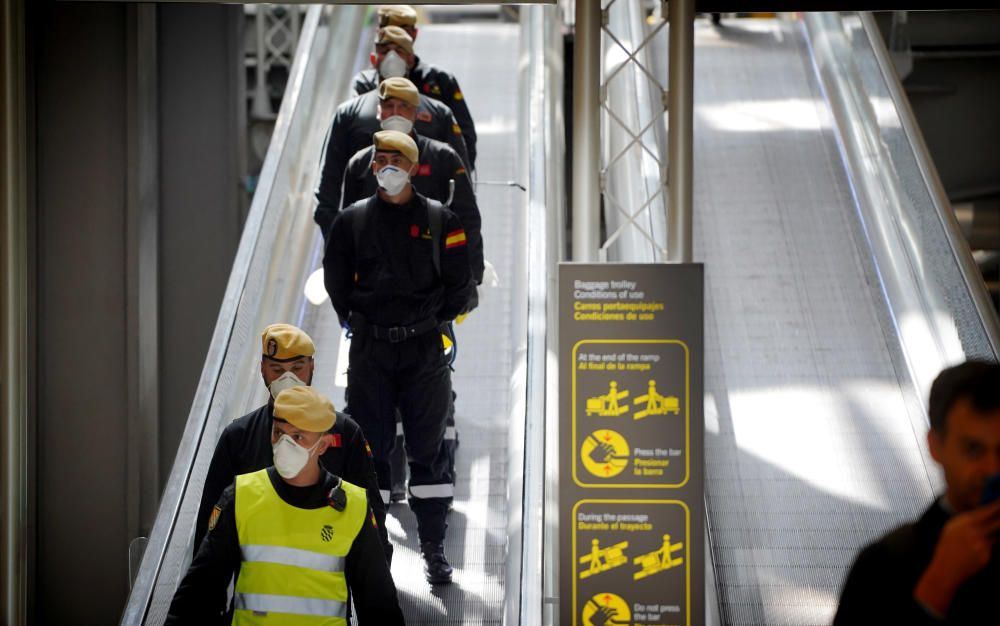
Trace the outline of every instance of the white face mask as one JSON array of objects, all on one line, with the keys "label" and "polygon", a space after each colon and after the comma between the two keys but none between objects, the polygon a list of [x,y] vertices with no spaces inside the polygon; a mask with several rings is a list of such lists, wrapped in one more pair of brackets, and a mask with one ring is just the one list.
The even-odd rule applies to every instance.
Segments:
[{"label": "white face mask", "polygon": [[393,115],[381,121],[381,129],[401,132],[405,134],[409,134],[413,127],[413,122],[405,117],[397,115]]},{"label": "white face mask", "polygon": [[298,378],[295,374],[290,371],[287,371],[272,382],[268,387],[271,394],[272,398],[276,399],[281,392],[287,389],[299,386],[307,386],[307,383]]},{"label": "white face mask", "polygon": [[289,435],[283,433],[278,441],[272,446],[274,465],[280,476],[287,479],[293,478],[299,474],[308,462],[312,453],[323,439],[321,437],[311,448],[306,449],[295,443]]},{"label": "white face mask", "polygon": [[404,77],[408,68],[406,63],[393,49],[384,56],[379,66],[379,72],[382,78]]},{"label": "white face mask", "polygon": [[395,166],[387,165],[379,170],[376,174],[379,186],[389,195],[394,196],[401,193],[409,181],[409,173]]}]

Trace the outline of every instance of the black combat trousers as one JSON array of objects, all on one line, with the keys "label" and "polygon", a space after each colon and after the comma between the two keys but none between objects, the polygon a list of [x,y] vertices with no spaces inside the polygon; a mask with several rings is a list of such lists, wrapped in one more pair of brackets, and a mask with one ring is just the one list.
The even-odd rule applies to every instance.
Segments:
[{"label": "black combat trousers", "polygon": [[396,431],[395,415],[398,408],[403,429],[410,472],[408,501],[417,519],[419,541],[443,542],[445,534],[447,510],[454,493],[453,480],[445,440],[448,417],[452,403],[450,370],[444,353],[439,330],[435,329],[413,338],[395,343],[377,339],[363,329],[355,330],[351,343],[346,396],[348,413],[358,422],[371,446],[380,490],[387,493],[391,485],[390,456],[395,445]]}]

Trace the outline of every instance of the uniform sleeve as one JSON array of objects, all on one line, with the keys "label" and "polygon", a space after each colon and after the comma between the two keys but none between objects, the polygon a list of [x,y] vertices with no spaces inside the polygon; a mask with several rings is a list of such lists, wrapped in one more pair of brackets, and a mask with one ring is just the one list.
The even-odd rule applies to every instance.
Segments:
[{"label": "uniform sleeve", "polygon": [[349,300],[353,286],[353,237],[350,212],[337,214],[330,228],[323,262],[324,274],[324,282],[334,308],[342,326],[347,322],[350,312]]},{"label": "uniform sleeve", "polygon": [[188,570],[175,593],[164,626],[214,624],[224,624],[227,606],[227,590],[234,573],[238,571],[241,559],[238,536],[236,530],[234,504],[234,488],[231,484],[224,491],[216,506],[220,511],[213,527],[202,541]]},{"label": "uniform sleeve", "polygon": [[467,237],[460,221],[452,211],[445,209],[443,241],[439,243],[444,247],[441,256],[441,274],[444,285],[444,296],[442,306],[438,314],[438,319],[443,322],[450,321],[465,309],[475,289],[475,285],[471,274]]},{"label": "uniform sleeve", "polygon": [[226,487],[232,484],[236,475],[236,471],[230,451],[230,443],[235,434],[231,424],[223,431],[212,458],[206,477],[194,533],[193,550],[196,554],[206,533],[208,522],[213,509]]},{"label": "uniform sleeve", "polygon": [[467,169],[473,169],[469,151],[463,136],[462,129],[451,112],[447,112],[447,115],[442,115],[443,119],[442,122],[448,125],[443,134],[447,139],[446,143],[452,147],[461,158]]},{"label": "uniform sleeve", "polygon": [[369,503],[371,507],[387,563],[391,563],[393,549],[385,525],[386,511],[378,485],[370,448],[360,428],[356,428],[349,441],[345,442],[345,448],[344,479],[353,484],[366,489]]},{"label": "uniform sleeve", "polygon": [[345,575],[357,615],[359,626],[380,625],[397,626],[405,623],[398,599],[396,589],[383,553],[381,543],[371,519],[371,509],[347,555]]},{"label": "uniform sleeve", "polygon": [[325,139],[320,166],[320,181],[315,195],[318,203],[314,213],[314,220],[320,228],[325,237],[328,232],[334,219],[341,207],[341,192],[345,167],[349,156],[346,152],[348,128],[347,119],[349,112],[342,107],[337,112]]},{"label": "uniform sleeve", "polygon": [[451,158],[449,164],[453,173],[452,178],[455,182],[454,196],[450,208],[458,217],[466,234],[471,271],[476,284],[481,284],[484,270],[484,248],[481,233],[481,216],[468,174],[457,154],[449,153]]},{"label": "uniform sleeve", "polygon": [[443,85],[443,100],[450,108],[461,130],[468,154],[468,162],[472,169],[475,170],[477,137],[473,120],[466,101],[457,81],[453,75],[443,75],[439,84]]},{"label": "uniform sleeve", "polygon": [[852,567],[842,589],[839,605],[833,622],[833,626],[843,626],[859,624],[886,624],[893,623],[917,626],[930,626],[944,623],[932,615],[913,599],[913,591],[908,582],[908,577],[901,571],[888,551],[881,544],[874,544],[861,552]]},{"label": "uniform sleeve", "polygon": [[361,199],[365,196],[364,189],[364,178],[369,174],[371,158],[370,150],[366,148],[354,154],[349,161],[344,175],[343,188],[342,206],[346,207]]}]

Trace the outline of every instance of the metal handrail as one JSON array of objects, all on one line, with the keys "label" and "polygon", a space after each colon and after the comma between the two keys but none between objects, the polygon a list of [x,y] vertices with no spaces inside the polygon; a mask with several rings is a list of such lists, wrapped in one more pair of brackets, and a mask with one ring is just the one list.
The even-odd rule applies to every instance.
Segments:
[{"label": "metal handrail", "polygon": [[867,35],[890,96],[899,115],[902,129],[913,149],[915,159],[921,176],[929,192],[949,245],[955,258],[962,268],[962,274],[995,355],[1000,355],[1000,319],[997,315],[971,252],[937,171],[914,114],[874,18],[872,12],[859,12],[861,23]]},{"label": "metal handrail", "polygon": [[[962,243],[944,192],[894,71],[890,66],[878,30],[870,23],[854,30],[858,33],[853,45],[846,26],[856,18],[852,14],[846,18],[836,13],[809,13],[803,20],[817,74],[834,118],[839,143],[852,184],[863,231],[868,240],[883,291],[919,398],[926,398],[933,378],[942,368],[971,356],[998,359],[997,323],[982,282],[967,247]],[[892,122],[881,121],[877,108]],[[891,101],[893,109],[884,109],[885,101]],[[940,261],[950,253],[952,263]]]},{"label": "metal handrail", "polygon": [[[342,64],[344,58],[352,58],[360,42],[364,8],[343,6],[328,8],[313,6],[307,13],[292,70],[235,259],[189,416],[135,582],[122,615],[121,624],[159,624],[191,550],[191,540],[202,487],[194,474],[206,467],[215,446],[215,438],[229,420],[261,400],[262,389],[254,375],[256,338],[262,323],[291,318],[297,308],[316,235],[311,222],[312,189],[322,138],[338,96],[347,97],[352,64]],[[274,258],[282,258],[282,272],[272,272]],[[170,572],[163,571],[169,561]]]},{"label": "metal handrail", "polygon": [[[508,547],[504,625],[538,626],[543,623],[544,596],[550,581],[538,579],[553,560],[545,555],[550,543],[545,531],[547,496],[556,493],[546,468],[546,444],[551,435],[546,417],[554,396],[555,378],[545,375],[554,368],[548,361],[555,348],[555,301],[549,294],[556,294],[556,265],[562,260],[566,182],[563,168],[565,155],[562,91],[550,87],[562,84],[563,62],[562,39],[557,7],[522,7],[521,18],[521,56],[519,130],[520,179],[527,182],[523,219],[519,229],[527,243],[527,259],[519,259],[518,276],[528,289],[511,308],[524,311],[528,313],[515,321],[514,336],[523,338],[515,354],[512,413],[522,419],[512,419],[508,491],[509,500]],[[547,271],[530,271],[544,267]]]}]

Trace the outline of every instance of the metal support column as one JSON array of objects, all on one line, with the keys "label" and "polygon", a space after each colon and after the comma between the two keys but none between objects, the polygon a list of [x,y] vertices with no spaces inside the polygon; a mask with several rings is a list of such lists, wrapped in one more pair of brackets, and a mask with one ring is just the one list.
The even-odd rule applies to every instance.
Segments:
[{"label": "metal support column", "polygon": [[575,10],[575,25],[573,83],[573,158],[572,181],[573,202],[572,213],[572,260],[582,262],[592,262],[596,260],[599,243],[599,234],[601,199],[599,182],[600,162],[600,109],[599,86],[601,81],[600,70],[601,26],[601,3],[597,0],[577,0]]},{"label": "metal support column", "polygon": [[693,213],[692,201],[693,195],[693,36],[694,0],[669,0],[669,21],[668,178],[669,197],[668,214],[668,262],[692,262]]},{"label": "metal support column", "polygon": [[0,156],[0,450],[2,507],[0,525],[0,623],[15,626],[30,623],[32,570],[32,500],[29,490],[31,479],[32,422],[29,418],[29,381],[32,361],[28,351],[30,343],[29,299],[30,283],[28,208],[26,73],[25,2],[14,0],[0,6]]},{"label": "metal support column", "polygon": [[127,44],[129,52],[127,63],[127,169],[126,230],[127,249],[126,288],[128,338],[127,342],[128,446],[127,529],[130,537],[148,534],[155,519],[161,486],[159,448],[159,346],[158,339],[159,317],[159,224],[157,70],[156,6],[151,4],[138,4],[128,9]]}]

